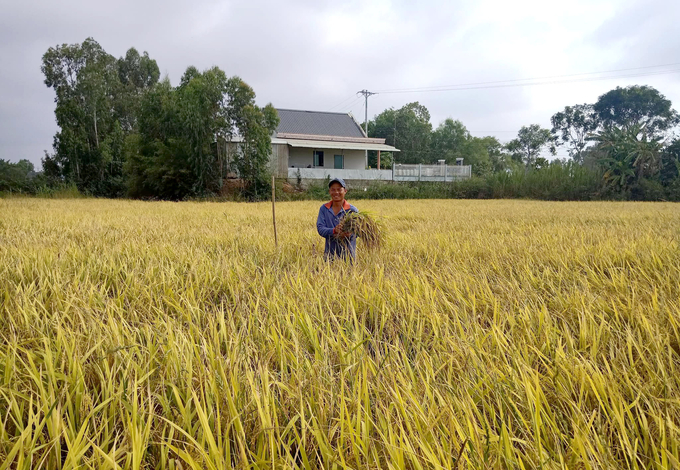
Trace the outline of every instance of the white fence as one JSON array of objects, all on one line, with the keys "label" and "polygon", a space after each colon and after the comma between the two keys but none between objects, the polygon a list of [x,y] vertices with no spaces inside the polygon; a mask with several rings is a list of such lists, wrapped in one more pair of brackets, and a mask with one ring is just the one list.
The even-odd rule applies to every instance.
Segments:
[{"label": "white fence", "polygon": [[389,170],[368,169],[366,170],[350,169],[303,168],[288,168],[288,178],[292,183],[299,178],[303,180],[312,180],[338,177],[349,180],[371,180],[394,181],[433,181],[450,182],[463,180],[471,177],[471,166],[449,165],[396,164]]},{"label": "white fence", "polygon": [[471,178],[471,165],[464,166],[460,165],[445,165],[441,164],[437,165],[409,164],[395,164],[393,168],[393,181],[441,181],[450,182]]}]

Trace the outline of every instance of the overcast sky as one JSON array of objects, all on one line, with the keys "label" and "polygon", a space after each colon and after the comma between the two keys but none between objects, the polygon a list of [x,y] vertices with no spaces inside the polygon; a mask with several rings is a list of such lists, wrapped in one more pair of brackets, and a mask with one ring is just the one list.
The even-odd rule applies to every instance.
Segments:
[{"label": "overcast sky", "polygon": [[[363,99],[356,98],[356,90],[383,91],[369,99],[369,118],[387,108],[418,101],[430,110],[433,127],[448,117],[461,120],[474,135],[495,135],[502,141],[511,140],[522,125],[537,123],[549,128],[551,115],[569,105],[596,101],[598,96],[617,86],[644,84],[654,86],[680,109],[680,2],[676,0],[643,1],[575,0],[570,2],[530,1],[357,1],[165,0],[161,1],[125,0],[101,2],[90,0],[0,0],[0,158],[15,161],[26,157],[38,166],[44,150],[51,151],[52,138],[57,129],[54,117],[54,93],[44,85],[40,67],[42,54],[51,46],[95,38],[109,54],[120,57],[131,47],[148,52],[175,85],[189,64],[204,70],[216,64],[229,75],[239,75],[254,88],[259,103],[295,109],[350,111],[363,122]],[[386,93],[391,90],[540,78],[541,85],[516,87],[514,82],[492,84],[504,86],[433,92]],[[602,75],[589,73],[622,70]]]}]

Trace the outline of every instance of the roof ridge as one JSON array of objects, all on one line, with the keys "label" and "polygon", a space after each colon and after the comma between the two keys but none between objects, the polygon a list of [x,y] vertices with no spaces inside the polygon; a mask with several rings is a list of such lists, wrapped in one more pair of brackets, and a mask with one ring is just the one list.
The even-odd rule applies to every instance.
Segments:
[{"label": "roof ridge", "polygon": [[300,112],[311,113],[328,114],[332,114],[345,115],[343,116],[349,115],[349,113],[326,111],[325,111],[304,110],[285,108],[274,108],[278,111],[285,111]]}]

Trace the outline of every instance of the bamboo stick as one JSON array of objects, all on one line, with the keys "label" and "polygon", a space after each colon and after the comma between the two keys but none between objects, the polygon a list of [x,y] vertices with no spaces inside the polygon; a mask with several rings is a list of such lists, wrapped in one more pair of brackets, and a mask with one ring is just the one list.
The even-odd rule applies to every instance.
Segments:
[{"label": "bamboo stick", "polygon": [[273,223],[274,235],[275,243],[275,247],[278,248],[277,230],[276,226],[275,205],[275,178],[273,174],[272,176],[272,209]]}]

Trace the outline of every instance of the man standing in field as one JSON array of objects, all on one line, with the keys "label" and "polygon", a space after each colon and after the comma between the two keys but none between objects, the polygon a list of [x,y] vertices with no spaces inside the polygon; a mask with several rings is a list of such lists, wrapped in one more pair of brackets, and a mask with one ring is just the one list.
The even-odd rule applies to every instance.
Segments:
[{"label": "man standing in field", "polygon": [[340,220],[347,214],[351,212],[358,212],[357,208],[346,201],[345,196],[347,192],[347,186],[342,178],[335,178],[329,182],[329,192],[331,199],[328,203],[324,204],[320,207],[317,221],[317,230],[320,236],[325,237],[324,259],[331,260],[337,257],[342,258],[350,257],[353,261],[356,251],[356,235],[352,233],[343,232],[339,225]]}]

